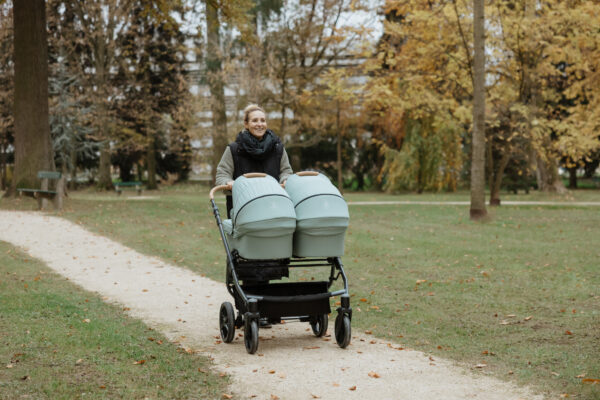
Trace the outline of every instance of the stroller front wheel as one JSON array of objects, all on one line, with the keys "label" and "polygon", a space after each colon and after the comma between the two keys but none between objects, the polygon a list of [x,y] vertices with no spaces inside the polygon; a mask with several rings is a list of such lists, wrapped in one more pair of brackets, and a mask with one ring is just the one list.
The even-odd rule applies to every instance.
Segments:
[{"label": "stroller front wheel", "polygon": [[228,302],[223,302],[220,308],[219,323],[221,337],[224,343],[228,343],[232,342],[234,338],[235,331],[235,327],[234,323],[235,321],[234,310],[232,304]]},{"label": "stroller front wheel", "polygon": [[351,322],[349,316],[343,313],[344,312],[339,312],[336,318],[335,325],[335,335],[336,341],[339,347],[345,348],[349,345],[351,338]]},{"label": "stroller front wheel", "polygon": [[257,351],[258,345],[258,322],[255,318],[251,320],[247,320],[245,325],[244,334],[244,340],[246,349],[249,354],[253,354]]}]

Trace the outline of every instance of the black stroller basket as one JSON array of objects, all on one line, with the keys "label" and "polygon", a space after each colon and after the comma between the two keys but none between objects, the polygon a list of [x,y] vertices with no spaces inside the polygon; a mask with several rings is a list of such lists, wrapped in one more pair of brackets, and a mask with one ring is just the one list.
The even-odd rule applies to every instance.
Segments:
[{"label": "black stroller basket", "polygon": [[[331,312],[330,298],[340,296],[340,305],[337,309],[337,316],[335,322],[335,340],[341,348],[347,347],[351,339],[351,325],[352,313],[347,278],[340,257],[295,257],[271,259],[247,259],[241,256],[237,249],[230,248],[231,235],[227,232],[214,199],[214,192],[224,190],[232,190],[230,186],[215,186],[210,192],[210,200],[226,254],[226,285],[228,291],[234,299],[235,309],[231,303],[225,302],[221,305],[219,316],[220,333],[224,342],[229,343],[233,341],[236,328],[244,328],[244,340],[247,352],[251,354],[256,353],[258,346],[258,332],[261,319],[273,323],[277,323],[283,320],[297,320],[309,323],[315,336],[322,337],[328,330],[328,316]],[[317,281],[282,282],[277,283],[269,282],[289,276],[289,268],[329,268],[329,276],[327,280]],[[331,291],[332,284],[341,277],[343,289]],[[264,177],[265,174],[245,174],[244,178]]]}]

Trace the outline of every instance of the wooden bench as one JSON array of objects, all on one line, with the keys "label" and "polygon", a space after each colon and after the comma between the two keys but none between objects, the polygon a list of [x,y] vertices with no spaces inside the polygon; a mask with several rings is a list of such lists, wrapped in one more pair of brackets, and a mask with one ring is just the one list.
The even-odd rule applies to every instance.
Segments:
[{"label": "wooden bench", "polygon": [[[38,200],[38,208],[42,210],[45,206],[45,200],[48,199],[52,200],[56,209],[62,210],[64,189],[64,180],[60,172],[50,171],[39,171],[37,176],[41,181],[40,189],[24,188],[16,188],[20,196],[26,195],[24,196],[32,197]],[[55,181],[54,185],[54,190],[50,190],[50,181]]]},{"label": "wooden bench", "polygon": [[138,195],[141,195],[142,191],[142,183],[138,181],[132,181],[130,182],[118,182],[114,184],[117,195],[121,195],[123,188],[132,188],[136,190]]}]

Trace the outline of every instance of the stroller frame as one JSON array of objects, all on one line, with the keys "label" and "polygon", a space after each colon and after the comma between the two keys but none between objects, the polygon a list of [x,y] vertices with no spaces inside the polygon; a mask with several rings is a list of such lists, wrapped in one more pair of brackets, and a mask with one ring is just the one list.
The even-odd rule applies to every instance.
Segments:
[{"label": "stroller frame", "polygon": [[[232,190],[230,185],[221,185],[211,189],[209,197],[227,257],[226,268],[226,287],[233,299],[238,312],[236,317],[232,304],[226,301],[220,306],[219,319],[221,337],[226,344],[233,341],[236,328],[244,328],[244,341],[247,352],[253,354],[257,351],[259,322],[262,317],[271,321],[294,320],[310,323],[313,332],[318,338],[326,334],[328,325],[328,315],[331,311],[329,299],[340,295],[340,305],[337,309],[337,316],[335,322],[335,336],[337,344],[342,348],[348,347],[351,339],[351,326],[352,312],[347,278],[340,257],[318,258],[304,258],[294,257],[283,259],[249,260],[242,258],[236,250],[231,250],[225,234],[218,208],[214,200],[214,192],[221,190]],[[328,281],[287,282],[281,283],[256,283],[246,282],[240,283],[239,275],[252,276],[255,271],[280,271],[300,267],[306,268],[319,267],[329,267],[330,271]],[[328,290],[341,276],[344,288],[333,292]],[[264,174],[246,174],[247,177],[264,176]],[[274,279],[281,278],[281,274]]]}]

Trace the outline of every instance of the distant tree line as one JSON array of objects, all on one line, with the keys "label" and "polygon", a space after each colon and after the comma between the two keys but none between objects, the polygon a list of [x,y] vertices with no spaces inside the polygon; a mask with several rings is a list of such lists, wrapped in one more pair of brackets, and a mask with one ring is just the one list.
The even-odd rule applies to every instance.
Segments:
[{"label": "distant tree line", "polygon": [[[366,0],[233,0],[185,2],[177,0],[105,0],[94,2],[47,0],[46,7],[48,42],[50,124],[56,168],[72,177],[85,170],[100,188],[112,187],[111,167],[116,167],[122,180],[145,179],[150,188],[156,187],[155,176],[187,180],[193,163],[192,140],[207,137],[213,148],[204,161],[215,167],[225,146],[241,128],[239,113],[249,103],[259,103],[268,110],[270,127],[284,140],[295,170],[313,168],[326,172],[342,188],[400,191],[454,190],[468,186],[471,177],[474,83],[473,1],[389,0],[377,12],[384,21],[382,37],[374,38],[369,30],[348,18],[353,12],[368,11]],[[535,187],[550,191],[564,191],[559,166],[570,173],[569,185],[576,188],[578,171],[591,178],[600,161],[600,32],[597,28],[600,6],[594,2],[566,1],[501,0],[484,2],[486,25],[484,176],[492,204],[499,204],[501,188]],[[13,27],[10,1],[0,5],[0,175],[4,186],[7,182],[7,164],[13,163]],[[196,82],[186,74],[192,52],[203,71]],[[191,94],[190,85],[207,87],[211,97],[198,99]],[[199,128],[197,114],[210,109],[210,127]],[[197,21],[193,34],[181,20]]]}]

